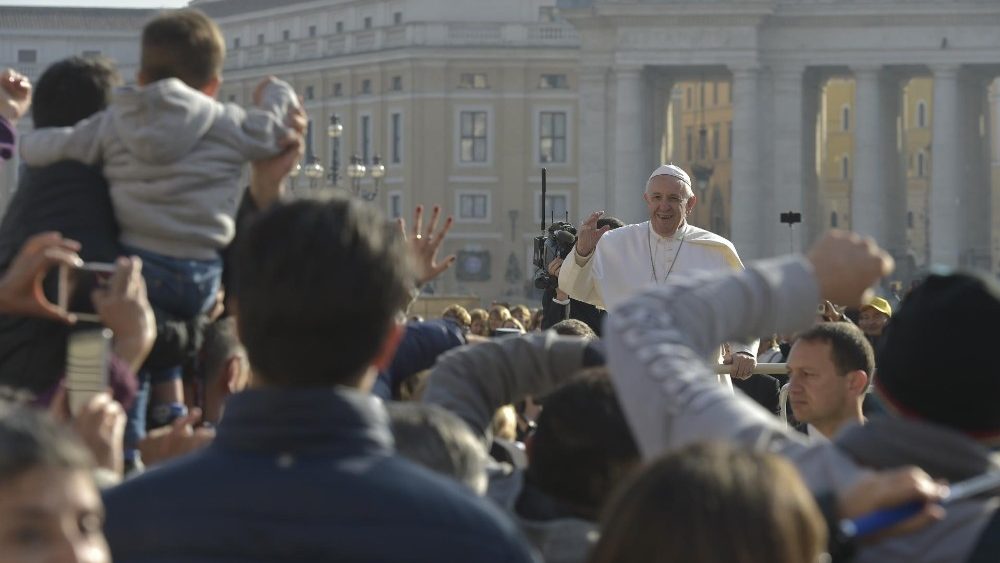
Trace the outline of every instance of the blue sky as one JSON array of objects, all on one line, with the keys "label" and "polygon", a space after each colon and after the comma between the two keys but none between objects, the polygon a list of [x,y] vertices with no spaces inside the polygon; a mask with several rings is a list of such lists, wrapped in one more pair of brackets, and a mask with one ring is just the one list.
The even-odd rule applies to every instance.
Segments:
[{"label": "blue sky", "polygon": [[0,0],[0,6],[57,6],[90,7],[133,8],[146,8],[179,7],[187,5],[188,0]]}]

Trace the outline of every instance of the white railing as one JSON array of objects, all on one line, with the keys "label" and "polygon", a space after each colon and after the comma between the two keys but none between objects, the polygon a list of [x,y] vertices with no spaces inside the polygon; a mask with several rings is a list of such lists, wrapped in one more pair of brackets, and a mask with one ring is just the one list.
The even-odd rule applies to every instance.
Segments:
[{"label": "white railing", "polygon": [[348,32],[330,36],[232,49],[228,52],[225,63],[228,70],[284,63],[294,60],[305,60],[323,57],[334,57],[393,48],[412,46],[450,47],[501,46],[577,47],[579,43],[579,33],[569,24],[547,23],[503,23],[493,24],[471,23],[424,23],[416,22],[401,26]]}]

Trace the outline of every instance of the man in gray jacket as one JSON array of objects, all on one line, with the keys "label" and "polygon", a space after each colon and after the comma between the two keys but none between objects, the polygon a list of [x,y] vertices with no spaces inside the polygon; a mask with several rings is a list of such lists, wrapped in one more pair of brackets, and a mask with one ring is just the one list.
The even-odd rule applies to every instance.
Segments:
[{"label": "man in gray jacket", "polygon": [[[844,491],[870,470],[915,465],[936,478],[957,482],[991,471],[1000,471],[1000,457],[989,449],[1000,442],[1000,376],[987,368],[993,361],[992,346],[962,346],[967,353],[959,366],[949,365],[956,360],[922,353],[941,344],[941,339],[968,338],[968,334],[948,335],[961,322],[941,324],[941,319],[994,318],[1000,314],[1000,293],[994,284],[970,275],[931,276],[921,291],[909,296],[882,347],[887,360],[879,369],[877,389],[897,415],[872,420],[866,425],[845,428],[832,443],[810,443],[806,437],[786,428],[748,399],[726,393],[716,385],[703,357],[721,342],[772,332],[788,333],[811,325],[820,299],[858,305],[866,289],[891,270],[891,259],[872,242],[835,230],[814,246],[807,257],[792,256],[760,262],[739,273],[712,272],[681,278],[631,299],[620,308],[605,332],[613,381],[642,454],[647,459],[697,441],[726,440],[785,454],[795,463],[813,492]],[[984,532],[999,510],[1000,496],[994,494],[949,504],[946,516],[915,533],[863,545],[854,561],[941,563],[995,560],[971,558],[982,542],[994,541],[998,535]],[[992,344],[999,336],[995,327],[985,326],[977,338]]]}]

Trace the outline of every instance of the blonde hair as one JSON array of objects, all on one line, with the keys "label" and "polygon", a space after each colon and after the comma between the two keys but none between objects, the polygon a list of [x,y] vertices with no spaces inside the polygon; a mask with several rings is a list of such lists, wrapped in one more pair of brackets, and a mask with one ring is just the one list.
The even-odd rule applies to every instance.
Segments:
[{"label": "blonde hair", "polygon": [[512,442],[517,440],[517,414],[515,408],[511,405],[505,405],[497,410],[494,415],[492,422],[492,430],[494,437]]}]

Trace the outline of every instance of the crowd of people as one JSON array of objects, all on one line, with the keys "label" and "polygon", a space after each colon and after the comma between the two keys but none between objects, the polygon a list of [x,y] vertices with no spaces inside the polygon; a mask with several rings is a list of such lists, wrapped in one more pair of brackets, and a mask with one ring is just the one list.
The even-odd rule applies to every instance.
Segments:
[{"label": "crowd of people", "polygon": [[[438,254],[453,221],[440,206],[416,207],[411,224],[387,221],[373,205],[345,195],[322,201],[285,198],[286,179],[302,157],[305,116],[290,85],[270,76],[259,82],[250,110],[215,101],[225,46],[216,24],[196,9],[158,14],[143,30],[137,85],[127,88],[107,60],[74,57],[50,66],[35,85],[12,69],[0,75],[0,158],[21,151],[25,167],[0,232],[0,561],[464,561],[784,563],[869,562],[979,563],[1000,561],[1000,376],[990,369],[996,330],[981,321],[1000,311],[1000,289],[995,280],[970,272],[932,274],[900,301],[870,293],[892,271],[892,260],[875,242],[844,231],[827,232],[807,253],[744,264],[731,241],[687,223],[697,201],[687,172],[671,164],[656,168],[642,191],[650,221],[627,226],[596,211],[581,222],[574,248],[548,265],[557,284],[545,299],[570,310],[494,303],[487,310],[448,306],[437,319],[407,319],[421,287],[446,271],[455,260]],[[102,326],[113,333],[99,366],[108,391],[83,392],[69,376],[67,347],[82,333]],[[113,272],[89,293],[95,322],[63,306],[57,286],[87,262],[113,263]],[[36,130],[18,139],[14,124],[30,107]],[[991,483],[964,497],[949,486],[973,479]],[[241,169],[250,162],[249,186],[240,185]]]}]

